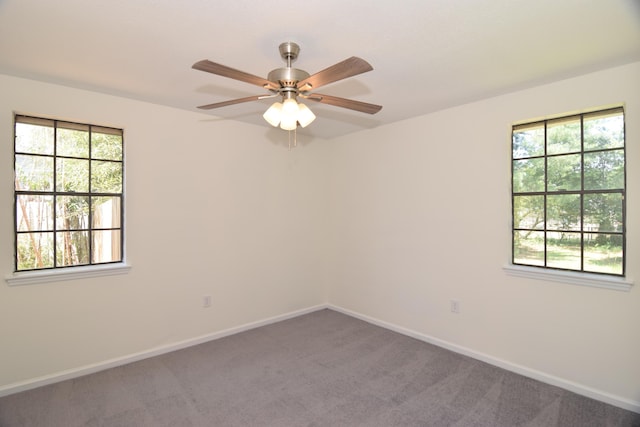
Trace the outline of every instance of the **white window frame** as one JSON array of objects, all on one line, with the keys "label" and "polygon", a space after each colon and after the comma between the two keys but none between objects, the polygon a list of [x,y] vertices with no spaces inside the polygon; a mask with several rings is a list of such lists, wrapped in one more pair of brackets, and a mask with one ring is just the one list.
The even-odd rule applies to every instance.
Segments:
[{"label": "white window frame", "polygon": [[[57,282],[98,277],[127,274],[132,267],[126,263],[126,241],[124,233],[125,213],[124,204],[125,194],[124,152],[121,161],[123,166],[122,175],[122,189],[120,193],[123,206],[121,210],[120,226],[122,243],[121,244],[121,257],[120,261],[82,265],[61,266],[50,268],[15,271],[5,276],[5,281],[11,286],[16,286]],[[36,120],[40,119],[53,122],[58,121],[66,123],[74,123],[67,120],[32,116],[27,114],[15,113],[14,127],[17,117],[32,117]],[[104,126],[89,124],[81,124],[101,128],[105,128]],[[14,225],[14,239],[16,238],[15,223]],[[14,253],[14,263],[17,255]],[[14,241],[14,251],[16,250]],[[14,205],[14,212],[16,208]]]},{"label": "white window frame", "polygon": [[[503,271],[508,275],[522,278],[547,281],[582,286],[593,287],[626,292],[630,291],[633,286],[634,282],[624,274],[618,276],[580,271],[564,270],[551,268],[544,266],[531,266],[512,263],[513,256],[513,215],[511,218],[511,226],[509,231],[510,237],[510,245],[511,249],[509,262],[503,267]],[[551,120],[560,118],[586,114],[612,109],[622,109],[624,115],[624,106],[619,105],[609,107],[596,109],[546,118],[538,120],[532,120],[514,123],[511,128],[510,136],[512,136],[514,126],[523,124]],[[513,197],[512,176],[510,176],[510,198],[513,202]],[[625,154],[625,171],[627,167],[627,159]],[[510,151],[513,151],[512,141],[511,137]],[[510,163],[513,164],[513,154],[510,157]],[[625,259],[628,259],[625,246]],[[623,234],[627,234],[626,226]],[[513,205],[510,210],[513,212]],[[627,213],[626,218],[630,217]]]}]

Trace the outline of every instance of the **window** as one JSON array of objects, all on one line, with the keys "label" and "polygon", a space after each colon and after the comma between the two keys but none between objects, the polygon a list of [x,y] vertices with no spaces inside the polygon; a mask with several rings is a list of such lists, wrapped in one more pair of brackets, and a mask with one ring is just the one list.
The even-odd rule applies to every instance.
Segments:
[{"label": "window", "polygon": [[512,264],[517,265],[536,266],[544,268],[625,276],[625,150],[624,111],[622,107],[594,112],[512,126]]},{"label": "window", "polygon": [[123,244],[123,130],[113,128],[16,115],[15,120],[15,201],[15,271],[48,269],[122,262]]}]

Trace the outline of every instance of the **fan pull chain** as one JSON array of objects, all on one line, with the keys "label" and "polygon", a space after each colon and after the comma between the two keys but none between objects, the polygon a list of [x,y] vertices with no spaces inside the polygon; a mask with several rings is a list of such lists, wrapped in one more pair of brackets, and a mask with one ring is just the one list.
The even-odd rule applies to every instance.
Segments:
[{"label": "fan pull chain", "polygon": [[[293,130],[294,134],[293,148],[297,147],[297,127]],[[290,152],[291,150],[291,133],[292,131],[288,131],[288,148]]]}]

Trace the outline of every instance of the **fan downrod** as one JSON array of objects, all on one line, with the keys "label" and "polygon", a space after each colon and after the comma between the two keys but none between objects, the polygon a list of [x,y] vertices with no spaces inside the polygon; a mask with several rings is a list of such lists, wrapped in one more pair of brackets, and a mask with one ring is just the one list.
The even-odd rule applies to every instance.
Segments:
[{"label": "fan downrod", "polygon": [[276,82],[280,84],[280,92],[293,92],[296,96],[299,92],[296,86],[298,82],[308,78],[310,75],[306,71],[294,68],[292,68],[291,64],[298,57],[300,50],[299,45],[293,42],[286,42],[279,45],[280,56],[287,62],[286,67],[276,69],[271,71],[268,75],[267,79],[272,82]]}]

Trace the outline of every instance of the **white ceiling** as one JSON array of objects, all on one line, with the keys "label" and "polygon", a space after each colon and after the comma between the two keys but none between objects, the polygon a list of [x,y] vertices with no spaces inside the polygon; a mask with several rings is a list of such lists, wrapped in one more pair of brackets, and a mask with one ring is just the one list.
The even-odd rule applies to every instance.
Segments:
[{"label": "white ceiling", "polygon": [[[196,111],[195,106],[264,93],[259,87],[191,69],[196,60],[208,59],[265,78],[270,70],[284,66],[277,49],[280,42],[293,41],[301,45],[301,53],[294,66],[312,74],[353,55],[369,61],[375,70],[325,86],[318,92],[384,105],[376,116],[307,101],[319,118],[302,133],[328,139],[511,91],[640,60],[640,0],[311,0],[303,1],[217,0],[0,0],[0,73],[36,79]],[[270,128],[260,117],[273,100],[264,100],[211,110],[211,120],[236,120]]]}]

